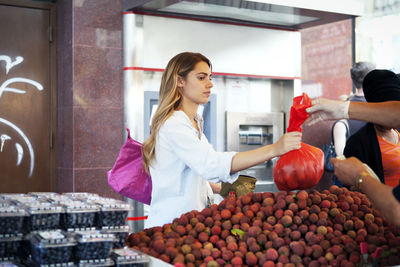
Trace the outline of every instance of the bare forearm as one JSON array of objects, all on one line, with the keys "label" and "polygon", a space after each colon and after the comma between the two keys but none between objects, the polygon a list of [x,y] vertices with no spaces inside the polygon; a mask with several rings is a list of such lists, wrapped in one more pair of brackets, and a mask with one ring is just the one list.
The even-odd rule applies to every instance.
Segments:
[{"label": "bare forearm", "polygon": [[231,167],[231,171],[232,173],[246,169],[264,162],[269,160],[276,156],[277,156],[274,150],[274,144],[265,146],[252,150],[238,153],[233,157]]},{"label": "bare forearm", "polygon": [[388,101],[390,102],[373,103],[350,102],[349,109],[349,118],[373,123],[392,128],[400,128],[400,101]]},{"label": "bare forearm", "polygon": [[374,208],[378,210],[381,214],[395,225],[400,226],[400,202],[393,196],[392,191],[393,188],[388,186],[369,176],[365,176],[360,188],[367,196],[373,204]]},{"label": "bare forearm", "polygon": [[233,157],[231,165],[231,173],[243,170],[259,164],[263,162],[267,161],[273,158],[284,154],[292,150],[296,149],[300,149],[301,145],[301,132],[293,131],[294,132],[289,132],[281,136],[278,141],[272,144],[268,145],[252,150],[238,153]]}]

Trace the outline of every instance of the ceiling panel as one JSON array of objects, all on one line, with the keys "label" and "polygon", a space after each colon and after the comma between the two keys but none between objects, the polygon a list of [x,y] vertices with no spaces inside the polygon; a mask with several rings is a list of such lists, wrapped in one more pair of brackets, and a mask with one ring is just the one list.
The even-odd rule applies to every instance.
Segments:
[{"label": "ceiling panel", "polygon": [[185,0],[181,1],[175,0],[153,0],[151,1],[134,1],[127,5],[127,10],[139,13],[177,17],[199,19],[203,19],[258,26],[266,26],[285,29],[297,30],[351,18],[362,15],[364,6],[362,0],[336,0],[334,5],[326,3],[333,1],[310,0],[305,1],[295,0],[254,0],[250,1],[238,0]]}]

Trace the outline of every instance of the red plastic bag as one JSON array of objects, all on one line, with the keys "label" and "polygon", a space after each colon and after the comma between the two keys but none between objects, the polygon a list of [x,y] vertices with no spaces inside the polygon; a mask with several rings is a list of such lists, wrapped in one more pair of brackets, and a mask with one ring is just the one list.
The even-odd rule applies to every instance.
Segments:
[{"label": "red plastic bag", "polygon": [[[279,190],[284,190],[284,191],[310,188],[316,185],[322,176],[324,169],[324,155],[322,150],[316,147],[301,142],[301,148],[297,150],[293,150],[281,156],[277,162],[273,170],[274,181]],[[301,124],[311,115],[305,111],[306,109],[311,106],[311,101],[307,95],[304,92],[303,95],[294,98],[290,113],[289,125],[286,132],[297,131],[302,131]]]}]

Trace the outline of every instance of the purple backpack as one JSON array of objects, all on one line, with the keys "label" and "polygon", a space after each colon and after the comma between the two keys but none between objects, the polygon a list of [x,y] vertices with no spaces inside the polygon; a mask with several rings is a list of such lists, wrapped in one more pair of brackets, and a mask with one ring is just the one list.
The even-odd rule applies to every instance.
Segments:
[{"label": "purple backpack", "polygon": [[108,179],[108,183],[114,191],[124,196],[149,205],[151,201],[152,185],[152,181],[150,175],[147,174],[143,167],[142,154],[142,144],[131,138],[130,131],[127,127],[128,136],[126,141],[122,147],[114,165],[112,169],[107,172]]}]

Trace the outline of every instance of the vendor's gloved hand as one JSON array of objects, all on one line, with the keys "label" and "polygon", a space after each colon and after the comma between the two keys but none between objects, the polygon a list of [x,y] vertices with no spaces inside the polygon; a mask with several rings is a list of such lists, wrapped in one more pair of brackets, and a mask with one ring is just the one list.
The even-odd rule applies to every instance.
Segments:
[{"label": "vendor's gloved hand", "polygon": [[312,106],[305,110],[312,115],[306,120],[306,125],[312,125],[320,121],[325,120],[329,120],[348,119],[349,117],[348,112],[350,101],[342,101],[332,100],[321,98],[312,100]]},{"label": "vendor's gloved hand", "polygon": [[256,184],[257,179],[253,177],[244,175],[239,175],[238,179],[232,184],[223,182],[221,184],[221,188],[220,195],[224,197],[228,196],[229,192],[233,191],[234,192],[236,197],[239,197],[243,195],[249,194],[250,192],[254,192]]}]

